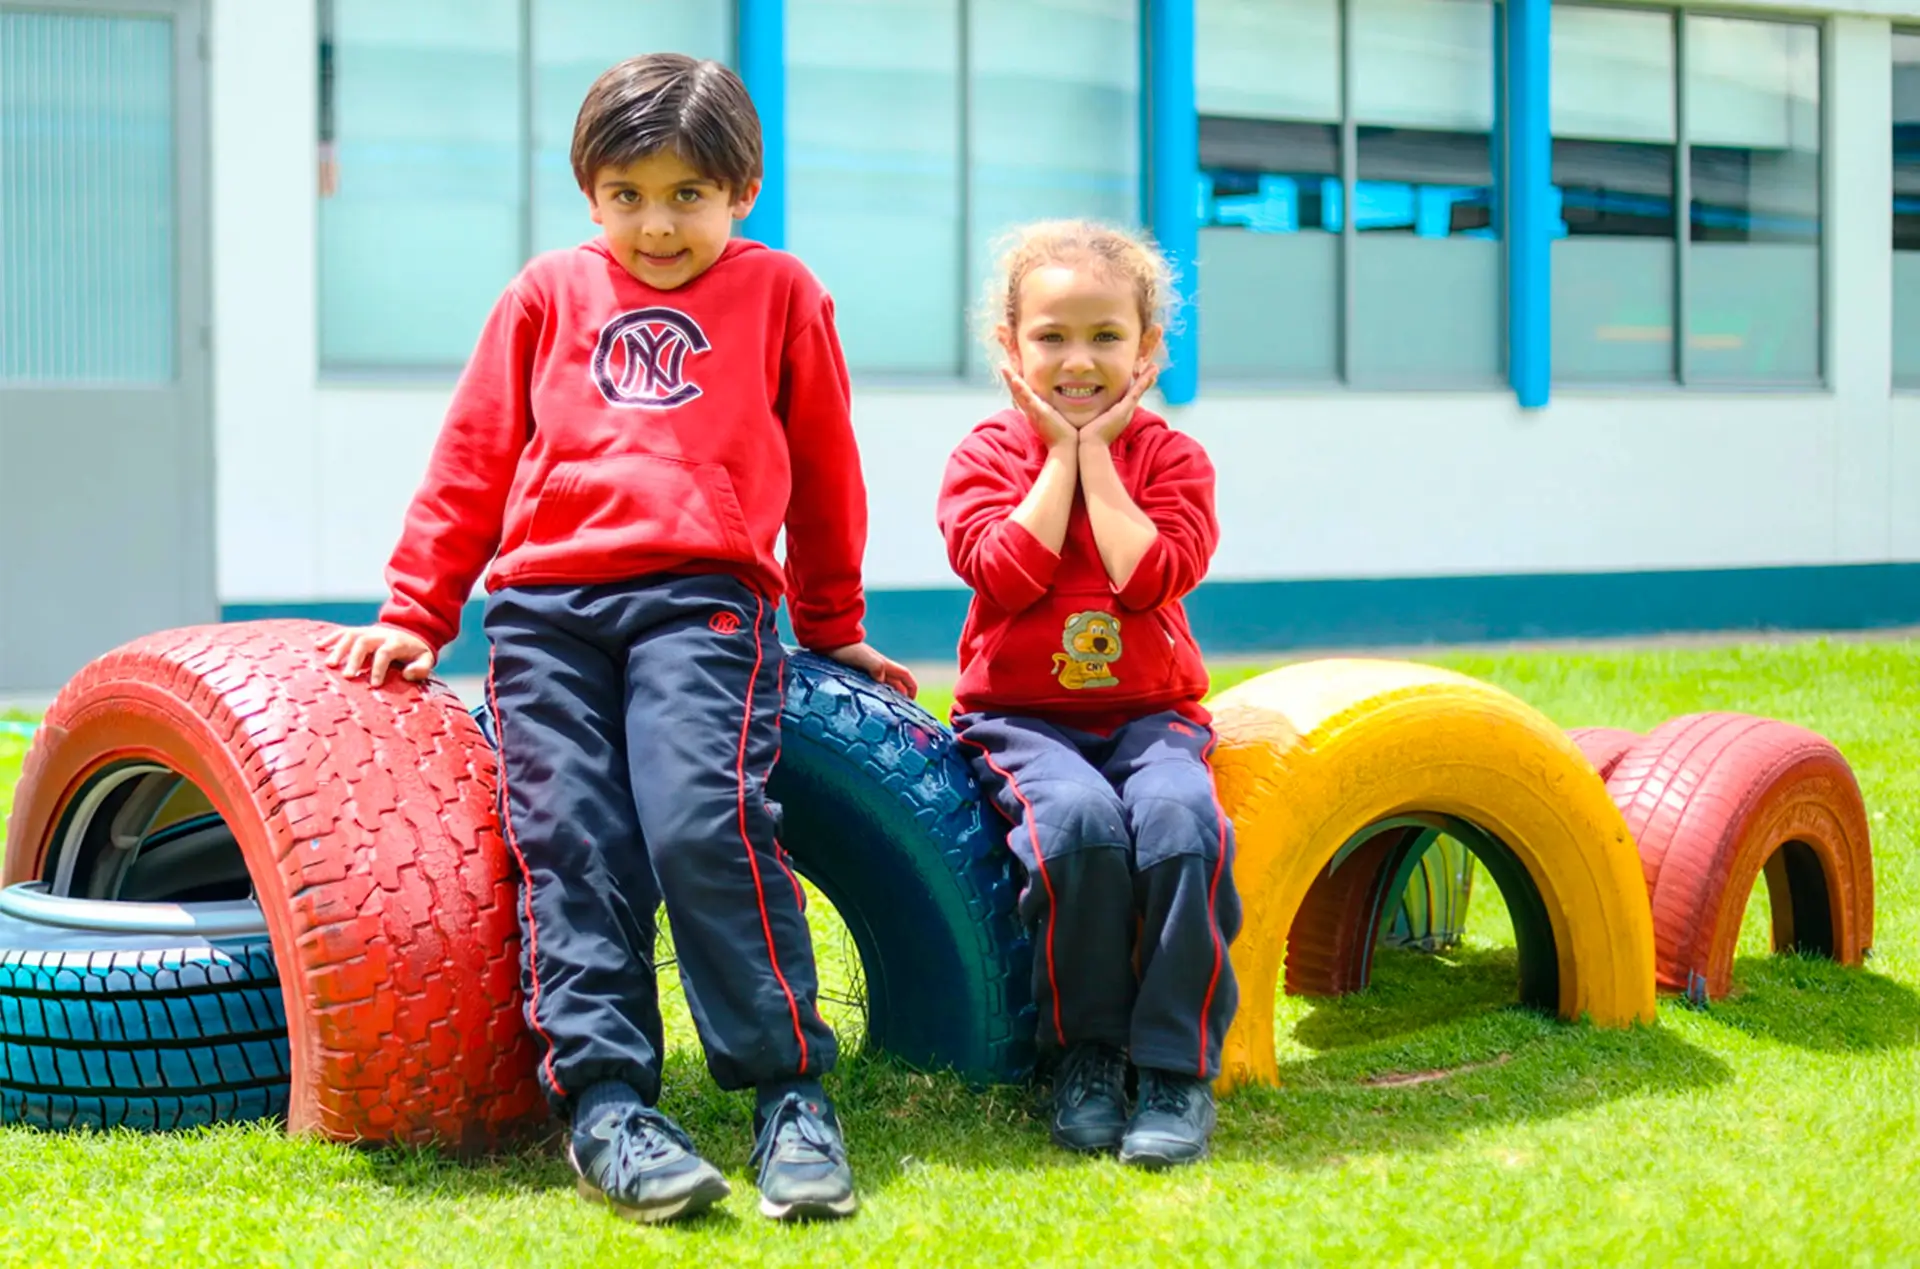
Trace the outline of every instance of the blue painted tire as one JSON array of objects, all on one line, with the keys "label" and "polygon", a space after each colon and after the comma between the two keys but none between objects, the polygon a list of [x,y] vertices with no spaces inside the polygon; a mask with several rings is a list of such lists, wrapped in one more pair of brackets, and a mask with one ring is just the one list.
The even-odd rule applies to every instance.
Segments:
[{"label": "blue painted tire", "polygon": [[0,913],[0,1121],[53,1129],[124,1127],[157,1131],[285,1114],[290,1070],[283,999],[270,944],[265,936],[210,941],[185,935],[119,934],[61,928]]},{"label": "blue painted tire", "polygon": [[1008,825],[985,803],[949,729],[916,704],[827,658],[800,651],[788,660],[781,754],[769,784],[769,797],[781,807],[781,839],[799,871],[830,900],[859,950],[866,983],[868,1047],[920,1068],[953,1070],[974,1083],[1017,1082],[1030,1074],[1035,1059],[1030,944],[1016,911],[1020,883],[1005,842]]},{"label": "blue painted tire", "polygon": [[[921,707],[857,672],[811,653],[794,652],[787,661],[780,755],[767,788],[780,822],[779,838],[798,871],[830,900],[856,945],[865,981],[867,1049],[927,1070],[951,1070],[975,1084],[1022,1081],[1035,1062],[1030,943],[1015,911],[1020,885],[1005,840],[1008,826],[986,805],[949,729]],[[495,730],[484,706],[474,711],[490,743]]]}]

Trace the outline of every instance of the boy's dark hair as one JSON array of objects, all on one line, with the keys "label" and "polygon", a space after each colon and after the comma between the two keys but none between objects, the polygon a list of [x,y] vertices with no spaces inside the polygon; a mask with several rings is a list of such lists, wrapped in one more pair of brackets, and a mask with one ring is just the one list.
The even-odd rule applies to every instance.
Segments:
[{"label": "boy's dark hair", "polygon": [[572,141],[571,162],[579,187],[589,194],[597,172],[608,166],[620,167],[662,151],[672,151],[707,178],[725,186],[734,196],[762,175],[763,150],[758,114],[744,85],[734,72],[717,62],[674,53],[654,53],[627,59],[604,72],[589,89],[578,115]]}]

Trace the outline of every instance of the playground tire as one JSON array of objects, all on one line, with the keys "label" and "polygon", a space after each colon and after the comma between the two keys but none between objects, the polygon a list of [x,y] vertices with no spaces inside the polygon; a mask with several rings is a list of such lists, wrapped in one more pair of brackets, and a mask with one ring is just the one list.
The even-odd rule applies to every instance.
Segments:
[{"label": "playground tire", "polygon": [[[263,921],[253,911],[255,930],[202,937],[192,932],[200,905],[105,904],[40,895],[37,885],[0,892],[0,1122],[60,1130],[72,1128],[166,1130],[285,1114],[288,1090],[288,1047],[280,986]],[[119,917],[160,912],[176,928],[139,931],[97,928],[92,916],[106,908]]]},{"label": "playground tire", "polygon": [[326,667],[316,643],[334,627],[311,621],[277,620],[171,630],[131,642],[84,667],[58,694],[25,760],[5,843],[5,882],[55,881],[73,836],[67,825],[86,823],[100,794],[130,769],[163,769],[191,780],[232,832],[267,927],[280,979],[289,1054],[285,1111],[289,1130],[337,1139],[485,1148],[547,1120],[521,1010],[515,885],[496,823],[496,761],[466,711],[447,688],[392,679],[377,689]]},{"label": "playground tire", "polygon": [[1641,734],[1624,729],[1603,727],[1573,728],[1567,733],[1604,782],[1612,775],[1622,757],[1642,740]]},{"label": "playground tire", "polygon": [[1823,737],[1793,724],[1732,713],[1708,713],[1677,717],[1654,731],[1622,758],[1607,785],[1638,845],[1652,913],[1658,986],[1700,1001],[1721,998],[1730,990],[1733,958],[1747,901],[1763,868],[1767,874],[1774,949],[1806,951],[1858,966],[1872,945],[1873,883],[1868,821],[1854,773],[1837,749]]},{"label": "playground tire", "polygon": [[804,651],[788,659],[780,754],[768,790],[781,809],[782,842],[798,868],[832,903],[860,950],[868,1002],[867,1046],[918,1068],[951,1070],[976,1083],[1020,1081],[1034,1061],[1034,1010],[1031,1001],[1031,947],[1016,912],[1020,882],[1005,844],[1007,827],[982,796],[948,728],[920,707],[857,671]]},{"label": "playground tire", "polygon": [[[1246,919],[1231,954],[1244,1001],[1224,1046],[1225,1084],[1277,1081],[1272,1011],[1257,1004],[1273,997],[1289,935],[1337,927],[1338,914],[1307,910],[1316,884],[1338,880],[1346,864],[1384,834],[1396,835],[1392,858],[1356,870],[1356,885],[1415,866],[1422,835],[1440,831],[1470,846],[1506,899],[1516,932],[1522,1003],[1608,1026],[1623,1026],[1655,1016],[1651,918],[1632,840],[1604,786],[1571,740],[1545,717],[1498,688],[1436,668],[1396,662],[1335,660],[1289,665],[1237,686],[1210,703],[1219,739],[1212,760],[1222,804],[1235,821],[1238,843],[1235,876]],[[1401,893],[1391,881],[1373,896]]]}]

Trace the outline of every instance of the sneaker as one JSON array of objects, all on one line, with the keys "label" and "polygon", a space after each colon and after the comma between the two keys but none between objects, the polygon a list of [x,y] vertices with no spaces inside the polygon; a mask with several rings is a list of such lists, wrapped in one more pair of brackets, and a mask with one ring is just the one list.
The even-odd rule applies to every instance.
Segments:
[{"label": "sneaker", "polygon": [[660,1222],[698,1213],[730,1195],[730,1187],[719,1171],[696,1154],[690,1137],[669,1118],[635,1101],[612,1104],[576,1121],[568,1147],[568,1160],[578,1175],[577,1188],[583,1198],[607,1203],[617,1215],[639,1222]]},{"label": "sneaker", "polygon": [[1070,1047],[1055,1077],[1051,1126],[1051,1139],[1065,1149],[1082,1152],[1107,1152],[1119,1146],[1128,1124],[1125,1085],[1127,1062],[1120,1050],[1108,1045],[1087,1041]]},{"label": "sneaker", "polygon": [[824,1098],[812,1098],[790,1091],[763,1110],[756,1110],[756,1144],[748,1162],[759,1166],[757,1182],[761,1195],[761,1214],[777,1220],[842,1217],[855,1212],[858,1203],[837,1116]]},{"label": "sneaker", "polygon": [[1217,1120],[1211,1084],[1198,1078],[1144,1068],[1139,1073],[1139,1106],[1125,1133],[1119,1155],[1121,1162],[1157,1170],[1195,1162],[1207,1155],[1210,1136]]}]

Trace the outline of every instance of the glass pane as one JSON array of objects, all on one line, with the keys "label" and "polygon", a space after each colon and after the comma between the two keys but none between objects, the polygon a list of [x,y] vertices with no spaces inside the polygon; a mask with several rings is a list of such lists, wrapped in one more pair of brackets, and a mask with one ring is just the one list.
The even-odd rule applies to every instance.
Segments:
[{"label": "glass pane", "polygon": [[1496,88],[1493,61],[1494,9],[1486,0],[1350,0],[1353,49],[1353,114],[1356,122],[1485,134],[1491,131]]},{"label": "glass pane", "polygon": [[1920,384],[1920,34],[1897,32],[1893,35],[1892,130],[1893,168],[1893,371],[1896,382]]},{"label": "glass pane", "polygon": [[[1038,219],[1077,216],[1137,227],[1140,219],[1139,92],[1140,47],[1136,5],[1102,0],[972,0],[968,3],[970,83],[970,268],[974,295],[980,294],[995,257],[993,245],[1008,229]],[[987,364],[975,341],[968,341],[971,372],[980,373]]]},{"label": "glass pane", "polygon": [[1200,177],[1198,196],[1201,230],[1198,266],[1199,342],[1203,377],[1222,380],[1333,380],[1338,374],[1339,268],[1341,213],[1339,0],[1292,0],[1285,4],[1245,0],[1200,0],[1196,10]]},{"label": "glass pane", "polygon": [[0,383],[166,383],[175,377],[175,207],[173,123],[173,32],[169,20],[0,11]]},{"label": "glass pane", "polygon": [[319,215],[320,344],[323,364],[335,366],[457,366],[463,363],[492,304],[523,262],[518,0],[331,0],[331,85],[336,173]]},{"label": "glass pane", "polygon": [[967,297],[962,295],[958,0],[788,0],[788,239],[790,248],[814,270],[835,297],[837,321],[850,366],[854,371],[958,374]]},{"label": "glass pane", "polygon": [[1672,17],[1666,13],[1556,6],[1553,13],[1551,74],[1554,184],[1558,206],[1552,251],[1553,368],[1556,380],[1657,383],[1673,379],[1675,65]]},{"label": "glass pane", "polygon": [[1689,133],[1691,194],[1687,334],[1691,382],[1812,382],[1819,376],[1820,126],[1820,39],[1817,27],[1688,15],[1684,111]]},{"label": "glass pane", "polygon": [[532,0],[531,19],[533,96],[533,249],[535,253],[574,245],[599,235],[570,166],[572,135],[582,100],[597,76],[625,58],[649,52],[675,52],[729,63],[732,49],[731,0]]},{"label": "glass pane", "polygon": [[1354,205],[1353,343],[1348,362],[1348,377],[1357,383],[1483,382],[1498,379],[1502,365],[1500,258],[1492,212],[1493,5],[1485,0],[1351,0],[1357,180]]},{"label": "glass pane", "polygon": [[1338,122],[1340,118],[1340,25],[1338,0],[1196,0],[1196,102],[1201,115]]}]

